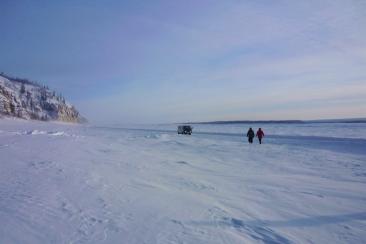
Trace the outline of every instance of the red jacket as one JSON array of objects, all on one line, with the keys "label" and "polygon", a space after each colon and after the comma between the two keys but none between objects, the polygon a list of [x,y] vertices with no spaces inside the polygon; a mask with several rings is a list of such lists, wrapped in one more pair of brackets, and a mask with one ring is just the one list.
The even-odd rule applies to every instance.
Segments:
[{"label": "red jacket", "polygon": [[256,134],[257,137],[260,138],[264,137],[264,132],[262,130],[258,130]]}]

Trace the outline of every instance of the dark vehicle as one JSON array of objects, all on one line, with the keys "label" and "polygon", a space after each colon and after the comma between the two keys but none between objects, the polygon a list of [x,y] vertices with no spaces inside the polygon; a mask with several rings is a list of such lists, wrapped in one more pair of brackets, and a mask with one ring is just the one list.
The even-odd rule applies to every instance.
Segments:
[{"label": "dark vehicle", "polygon": [[178,126],[178,131],[177,129],[178,134],[182,134],[191,135],[192,133],[192,129],[194,129],[190,126],[186,125],[182,125]]}]

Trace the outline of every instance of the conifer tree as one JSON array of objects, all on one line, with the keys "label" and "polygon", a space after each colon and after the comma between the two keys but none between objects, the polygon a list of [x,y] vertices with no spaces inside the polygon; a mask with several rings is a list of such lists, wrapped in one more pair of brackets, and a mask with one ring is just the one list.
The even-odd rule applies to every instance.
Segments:
[{"label": "conifer tree", "polygon": [[25,85],[22,83],[20,91],[21,94],[24,94],[25,92]]}]

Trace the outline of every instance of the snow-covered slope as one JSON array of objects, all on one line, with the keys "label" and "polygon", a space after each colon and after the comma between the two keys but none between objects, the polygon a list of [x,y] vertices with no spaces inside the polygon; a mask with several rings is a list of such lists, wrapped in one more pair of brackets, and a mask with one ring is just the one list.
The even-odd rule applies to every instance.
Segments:
[{"label": "snow-covered slope", "polygon": [[[179,136],[174,132],[163,131],[102,128],[78,125],[10,120],[0,120],[0,243],[125,243],[129,244],[180,243],[230,243],[366,243],[366,149],[366,140],[361,138],[335,138],[303,136],[292,136],[265,137],[265,144],[248,145],[243,137],[207,133]],[[325,124],[319,131],[328,130]]]},{"label": "snow-covered slope", "polygon": [[51,91],[47,88],[26,80],[10,78],[4,75],[0,75],[0,116],[2,115],[26,119],[45,120],[56,120],[70,122],[83,122],[84,120],[73,106],[66,102],[64,98]]}]

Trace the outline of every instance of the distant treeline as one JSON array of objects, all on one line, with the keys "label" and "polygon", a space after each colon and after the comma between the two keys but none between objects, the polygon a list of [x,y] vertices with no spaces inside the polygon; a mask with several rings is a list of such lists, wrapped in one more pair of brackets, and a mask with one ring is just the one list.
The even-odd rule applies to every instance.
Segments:
[{"label": "distant treeline", "polygon": [[185,124],[217,124],[221,125],[228,124],[295,124],[316,123],[366,123],[366,118],[358,118],[354,119],[340,119],[320,120],[311,120],[307,121],[301,120],[245,120],[225,121],[218,121],[204,122],[200,122],[182,123]]},{"label": "distant treeline", "polygon": [[25,91],[25,86],[23,85],[32,85],[36,87],[38,87],[42,89],[41,93],[41,97],[44,102],[47,98],[47,91],[51,92],[52,96],[53,97],[64,104],[65,104],[65,100],[64,96],[60,93],[55,94],[57,93],[55,91],[51,91],[51,89],[47,86],[40,83],[36,81],[33,81],[28,79],[16,77],[13,77],[4,73],[5,72],[0,72],[0,76],[1,76],[11,81],[13,81],[18,82],[22,84],[21,89],[21,93],[24,93]]},{"label": "distant treeline", "polygon": [[29,80],[24,78],[14,77],[7,75],[3,72],[0,72],[0,75],[5,78],[9,80],[18,82],[24,84],[32,85],[41,87],[41,86],[38,82]]},{"label": "distant treeline", "polygon": [[366,118],[353,118],[349,119],[338,119],[322,120],[318,120],[306,121],[306,123],[366,123]]},{"label": "distant treeline", "polygon": [[285,124],[292,124],[305,123],[304,121],[298,120],[264,120],[266,121],[260,120],[239,120],[235,121],[221,121],[203,122],[193,122],[188,124],[259,124],[257,123],[266,124],[276,124],[280,123]]}]

